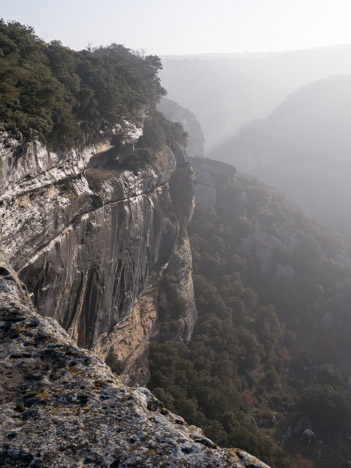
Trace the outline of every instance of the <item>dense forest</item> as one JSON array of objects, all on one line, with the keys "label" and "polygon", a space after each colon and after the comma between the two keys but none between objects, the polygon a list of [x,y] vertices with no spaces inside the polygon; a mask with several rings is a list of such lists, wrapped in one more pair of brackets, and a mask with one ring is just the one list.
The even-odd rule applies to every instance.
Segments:
[{"label": "dense forest", "polygon": [[58,41],[46,43],[35,35],[33,29],[16,22],[6,23],[1,19],[0,24],[0,122],[17,128],[27,137],[35,136],[41,138],[54,149],[73,147],[97,141],[104,135],[112,135],[118,127],[123,128],[127,121],[137,124],[143,122],[145,110],[152,111],[160,97],[165,94],[165,90],[161,87],[158,73],[161,67],[161,60],[156,56],[143,56],[117,44],[76,52],[64,46]]},{"label": "dense forest", "polygon": [[[262,184],[255,178],[238,173],[233,180],[222,178],[216,184],[217,199],[215,212],[207,213],[197,211],[189,228],[193,255],[195,294],[199,317],[190,343],[166,342],[153,344],[150,357],[151,376],[149,387],[168,407],[182,415],[190,423],[200,425],[208,436],[221,445],[239,446],[250,451],[274,467],[331,467],[336,456],[339,464],[351,457],[347,436],[349,421],[348,385],[350,345],[350,299],[351,259],[340,238],[322,228],[301,211],[287,203],[283,194]],[[174,312],[173,323],[180,319],[177,307]],[[308,433],[312,439],[304,441]]]}]

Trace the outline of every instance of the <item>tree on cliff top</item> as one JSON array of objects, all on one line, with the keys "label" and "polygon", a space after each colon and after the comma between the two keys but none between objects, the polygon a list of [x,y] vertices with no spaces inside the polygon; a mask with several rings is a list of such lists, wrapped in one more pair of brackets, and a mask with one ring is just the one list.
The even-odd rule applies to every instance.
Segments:
[{"label": "tree on cliff top", "polygon": [[123,126],[125,119],[135,123],[140,120],[142,111],[145,107],[153,108],[160,97],[165,94],[165,90],[161,87],[158,72],[162,66],[158,56],[143,56],[133,53],[122,45],[113,44],[109,46],[75,52],[64,46],[57,40],[48,44],[36,36],[33,29],[16,22],[6,23],[0,19],[0,121],[7,125],[15,126],[29,138],[34,134],[45,140],[52,148],[71,147],[84,143],[96,141],[103,134],[110,133],[117,123]]}]

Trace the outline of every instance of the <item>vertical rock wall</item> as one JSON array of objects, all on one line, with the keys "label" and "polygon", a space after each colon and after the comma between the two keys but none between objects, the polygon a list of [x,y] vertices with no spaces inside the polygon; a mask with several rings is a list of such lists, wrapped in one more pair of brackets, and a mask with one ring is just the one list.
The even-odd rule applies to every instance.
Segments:
[{"label": "vertical rock wall", "polygon": [[[33,302],[41,315],[54,317],[81,346],[98,350],[105,355],[111,352],[124,363],[125,373],[133,380],[133,363],[138,361],[141,365],[135,366],[135,372],[144,382],[148,374],[145,370],[148,344],[151,335],[157,333],[154,328],[159,306],[160,280],[176,249],[173,262],[180,278],[180,294],[184,294],[188,305],[187,319],[180,324],[184,331],[178,337],[190,337],[196,313],[191,282],[191,255],[186,233],[186,226],[193,213],[195,184],[192,171],[181,148],[176,148],[176,155],[166,146],[158,153],[152,166],[144,170],[133,170],[120,163],[118,154],[107,141],[103,144],[64,154],[51,153],[38,142],[26,143],[20,134],[3,131],[0,137],[1,178],[0,212],[2,228],[2,246],[32,295]],[[177,260],[181,254],[185,263]]]}]

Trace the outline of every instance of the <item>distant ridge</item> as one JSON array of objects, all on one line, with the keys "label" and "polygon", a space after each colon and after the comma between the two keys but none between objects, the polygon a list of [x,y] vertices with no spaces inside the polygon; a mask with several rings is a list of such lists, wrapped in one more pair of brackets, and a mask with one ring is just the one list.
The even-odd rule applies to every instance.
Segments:
[{"label": "distant ridge", "polygon": [[296,49],[276,51],[271,51],[251,52],[247,51],[243,52],[214,52],[194,54],[171,54],[159,55],[160,59],[171,60],[182,60],[187,59],[191,60],[195,59],[206,60],[228,58],[265,58],[274,55],[280,55],[292,53],[299,53],[315,51],[322,51],[334,49],[351,48],[351,43],[345,43],[343,44],[337,44],[329,46],[322,46],[300,49]]},{"label": "distant ridge", "polygon": [[[162,84],[168,93],[168,98],[191,110],[195,114],[201,125],[206,143],[205,151],[208,153],[237,134],[240,129],[252,120],[264,118],[291,93],[304,86],[332,75],[351,73],[351,44],[340,44],[334,46],[278,52],[223,54],[173,55],[162,57],[163,69],[160,73]],[[221,159],[212,153],[211,157]]]}]

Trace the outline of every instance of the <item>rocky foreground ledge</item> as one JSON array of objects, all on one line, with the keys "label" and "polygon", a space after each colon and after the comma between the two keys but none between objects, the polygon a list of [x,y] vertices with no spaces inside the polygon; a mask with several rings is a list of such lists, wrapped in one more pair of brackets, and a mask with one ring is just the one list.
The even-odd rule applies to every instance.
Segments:
[{"label": "rocky foreground ledge", "polygon": [[205,436],[199,428],[188,425],[182,418],[171,413],[145,388],[132,389],[123,384],[93,352],[78,348],[69,336],[54,319],[43,318],[34,311],[28,296],[11,268],[0,253],[0,439],[2,443],[0,454],[0,466],[41,468],[48,467],[118,467],[122,468],[135,467],[268,467],[263,463],[239,449],[221,449]]}]

